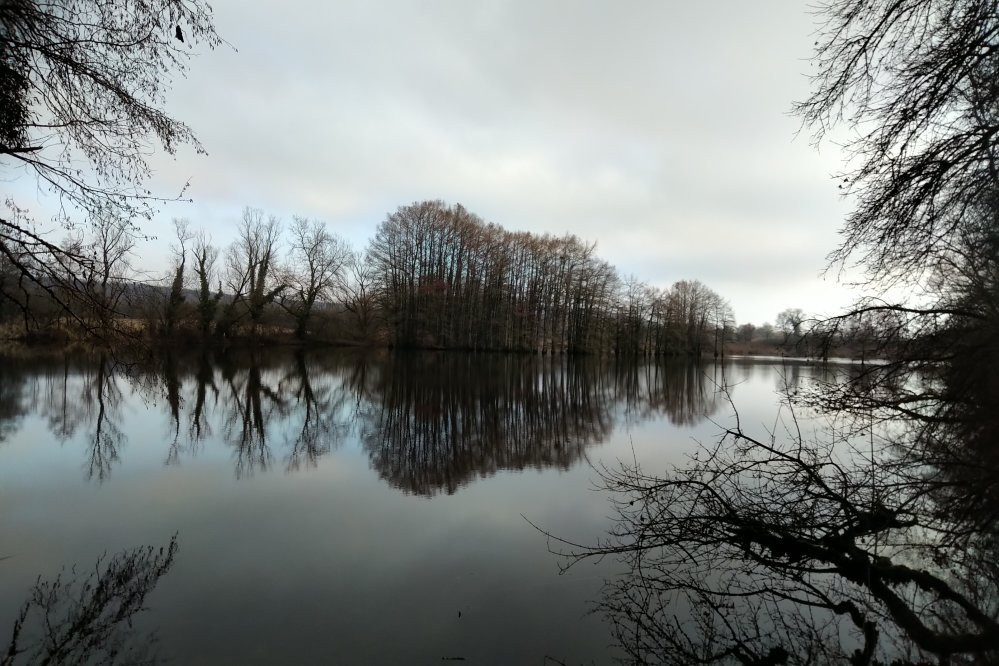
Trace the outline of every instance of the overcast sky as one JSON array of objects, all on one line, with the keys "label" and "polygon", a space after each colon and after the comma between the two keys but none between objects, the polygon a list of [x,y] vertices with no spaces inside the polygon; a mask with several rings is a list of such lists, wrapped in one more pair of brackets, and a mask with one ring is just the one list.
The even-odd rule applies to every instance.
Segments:
[{"label": "overcast sky", "polygon": [[770,321],[787,306],[828,313],[847,301],[847,290],[819,276],[847,209],[831,176],[841,167],[839,151],[831,144],[816,150],[788,112],[792,102],[806,97],[816,21],[804,2],[787,0],[760,2],[415,0],[411,1],[299,0],[277,3],[213,0],[216,28],[236,48],[202,52],[192,61],[188,78],[176,82],[168,108],[192,127],[210,154],[206,157],[187,151],[154,162],[161,192],[190,180],[194,204],[165,207],[154,231],[167,236],[170,217],[186,216],[224,243],[230,240],[243,206],[250,205],[287,219],[293,214],[321,218],[361,249],[387,213],[414,201],[441,198],[510,229],[575,235],[597,243],[597,252],[625,274],[665,287],[678,279],[700,279],[731,302],[739,323]]}]

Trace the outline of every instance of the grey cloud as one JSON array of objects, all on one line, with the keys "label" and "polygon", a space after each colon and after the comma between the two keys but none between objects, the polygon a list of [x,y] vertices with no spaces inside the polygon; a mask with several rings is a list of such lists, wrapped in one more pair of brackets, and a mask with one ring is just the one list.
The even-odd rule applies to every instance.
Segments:
[{"label": "grey cloud", "polygon": [[[218,237],[225,238],[243,205],[258,205],[285,216],[294,212],[325,218],[360,244],[387,212],[416,199],[439,198],[461,202],[487,219],[511,228],[559,234],[569,232],[598,243],[599,252],[623,271],[656,283],[681,277],[702,279],[727,296],[745,319],[770,318],[771,300],[753,294],[812,282],[832,247],[845,208],[827,174],[839,168],[838,151],[814,152],[787,113],[792,101],[805,96],[813,20],[799,2],[745,3],[584,2],[444,1],[249,3],[223,0],[214,3],[219,31],[239,49],[198,55],[171,97],[171,110],[191,124],[210,153],[207,158],[156,159],[159,182],[192,181],[192,193]],[[820,285],[813,298],[833,306],[835,291]],[[726,295],[724,285],[745,286]]]}]

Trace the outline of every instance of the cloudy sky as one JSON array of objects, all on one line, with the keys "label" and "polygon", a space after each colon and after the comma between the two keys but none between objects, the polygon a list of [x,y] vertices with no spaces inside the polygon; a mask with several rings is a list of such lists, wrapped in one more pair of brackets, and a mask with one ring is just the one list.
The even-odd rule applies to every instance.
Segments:
[{"label": "cloudy sky", "polygon": [[787,110],[806,95],[816,20],[802,1],[726,2],[537,0],[363,0],[260,2],[214,0],[217,31],[235,47],[199,53],[185,79],[176,81],[169,109],[193,128],[209,153],[206,158],[187,151],[154,162],[161,192],[190,180],[194,204],[165,207],[154,231],[167,236],[170,217],[185,216],[227,243],[245,204],[288,219],[293,214],[322,218],[360,249],[387,213],[418,199],[454,201],[509,229],[576,235],[597,243],[598,253],[625,274],[662,286],[684,278],[702,280],[732,303],[738,321],[762,323],[787,306],[828,313],[847,300],[847,290],[819,275],[847,208],[831,176],[842,165],[836,145],[814,148]]}]

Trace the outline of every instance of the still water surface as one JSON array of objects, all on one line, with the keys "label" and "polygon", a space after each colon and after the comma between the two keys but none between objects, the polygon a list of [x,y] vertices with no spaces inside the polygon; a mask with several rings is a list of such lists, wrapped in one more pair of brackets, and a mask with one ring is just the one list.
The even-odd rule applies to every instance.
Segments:
[{"label": "still water surface", "polygon": [[732,408],[717,387],[726,383],[747,430],[774,421],[780,385],[804,381],[822,371],[811,366],[740,360],[717,364],[615,364],[604,361],[461,354],[367,355],[292,351],[223,356],[173,356],[130,366],[102,358],[0,359],[0,559],[0,646],[39,576],[48,580],[74,565],[91,571],[101,556],[144,545],[165,546],[176,533],[179,549],[173,565],[149,595],[133,629],[139,641],[155,630],[159,656],[177,663],[308,663],[439,664],[451,658],[469,664],[604,664],[618,655],[601,616],[587,613],[617,562],[583,563],[560,575],[559,562],[530,521],[573,542],[593,543],[611,527],[610,499],[594,488],[599,466],[637,460],[649,471],[683,463],[700,441],[711,441],[731,418]]}]

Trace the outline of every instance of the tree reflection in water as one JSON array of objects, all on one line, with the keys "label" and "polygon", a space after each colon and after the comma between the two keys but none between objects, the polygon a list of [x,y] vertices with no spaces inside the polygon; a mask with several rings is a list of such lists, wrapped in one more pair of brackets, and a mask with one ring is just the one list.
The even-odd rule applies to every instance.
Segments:
[{"label": "tree reflection in water", "polygon": [[251,356],[248,366],[240,369],[228,358],[223,360],[221,371],[224,384],[228,390],[224,394],[225,407],[225,440],[235,448],[235,472],[238,478],[252,475],[256,471],[264,471],[270,466],[272,455],[268,441],[267,427],[270,422],[275,421],[285,414],[286,400],[266,382],[262,378],[261,369],[255,357]]},{"label": "tree reflection in water", "polygon": [[[999,580],[994,497],[988,496],[995,457],[965,453],[960,466],[948,467],[935,451],[899,445],[910,431],[889,420],[871,427],[864,437],[856,437],[854,422],[816,421],[806,427],[792,409],[804,372],[785,377],[785,418],[759,439],[743,430],[739,420],[715,442],[704,446],[684,464],[648,471],[635,461],[604,470],[602,477],[618,516],[607,538],[594,545],[573,544],[550,534],[567,567],[588,558],[614,556],[626,571],[607,580],[597,608],[609,622],[617,643],[633,664],[853,664],[858,665],[999,664]],[[963,432],[966,447],[979,443]],[[961,432],[948,422],[946,432]]]},{"label": "tree reflection in water", "polygon": [[405,492],[429,496],[442,492],[450,494],[471,481],[503,469],[550,468],[567,469],[582,458],[587,447],[605,441],[622,414],[632,424],[665,414],[673,423],[690,427],[719,409],[717,386],[722,383],[720,366],[701,366],[681,362],[658,364],[611,363],[608,359],[450,353],[366,354],[307,351],[272,353],[257,350],[219,355],[166,353],[157,358],[121,359],[103,355],[87,358],[67,356],[40,364],[40,372],[25,360],[23,373],[0,374],[0,392],[14,396],[5,407],[10,425],[34,408],[46,416],[51,431],[61,441],[86,439],[88,478],[105,481],[120,462],[125,441],[122,404],[141,399],[146,410],[160,409],[167,420],[165,464],[175,466],[196,455],[205,443],[220,441],[232,448],[235,475],[241,479],[280,465],[289,472],[315,467],[350,437],[357,437],[382,479]]},{"label": "tree reflection in water", "polygon": [[107,479],[120,458],[126,439],[120,428],[121,412],[123,399],[122,383],[136,380],[131,368],[105,354],[94,356],[72,356],[25,358],[3,358],[0,362],[8,371],[0,374],[0,402],[3,406],[0,416],[0,442],[7,430],[24,414],[35,413],[44,418],[50,431],[58,441],[63,442],[76,438],[83,429],[87,454],[85,468],[87,478],[99,481]]},{"label": "tree reflection in water", "polygon": [[586,363],[561,364],[535,357],[420,354],[395,357],[383,366],[375,386],[376,405],[361,426],[361,439],[381,477],[395,487],[414,494],[452,493],[476,476],[488,476],[500,469],[558,467],[564,470],[581,457],[587,445],[604,440],[611,430],[611,400],[605,376],[593,372]]},{"label": "tree reflection in water", "polygon": [[120,454],[125,442],[124,435],[119,426],[121,416],[120,409],[123,396],[119,382],[115,378],[115,363],[102,353],[89,385],[90,390],[83,392],[84,399],[93,400],[89,407],[95,413],[93,433],[89,450],[88,477],[103,481],[108,478],[114,465],[120,462]]},{"label": "tree reflection in water", "polygon": [[282,382],[282,389],[288,391],[294,400],[302,421],[300,428],[294,436],[285,438],[290,441],[285,461],[287,471],[316,467],[320,458],[330,453],[348,430],[349,422],[342,417],[350,403],[350,391],[338,389],[331,380],[331,372],[311,370],[305,351],[298,350]]},{"label": "tree reflection in water", "polygon": [[20,424],[27,411],[27,405],[24,397],[27,381],[26,371],[19,364],[11,362],[9,363],[0,363],[0,444],[4,443],[8,438],[20,428]]},{"label": "tree reflection in water", "polygon": [[145,600],[161,578],[170,570],[177,551],[176,534],[165,547],[144,546],[121,552],[106,560],[102,558],[91,572],[74,567],[50,580],[38,579],[21,609],[11,630],[10,638],[0,645],[0,666],[14,666],[18,664],[152,664],[158,660],[155,650],[155,634],[147,633],[137,637],[133,622],[135,616],[144,609]]},{"label": "tree reflection in water", "polygon": [[614,395],[627,406],[630,418],[645,420],[664,412],[673,424],[692,427],[719,410],[720,387],[725,386],[724,365],[714,364],[709,367],[689,362],[665,363],[655,363],[648,364],[622,363],[614,367]]},{"label": "tree reflection in water", "polygon": [[218,400],[219,390],[215,382],[215,376],[209,353],[203,350],[198,357],[197,369],[194,375],[196,385],[194,405],[191,411],[189,419],[188,438],[193,442],[199,442],[211,435],[210,423],[206,417],[206,405],[209,389],[214,400]]}]

